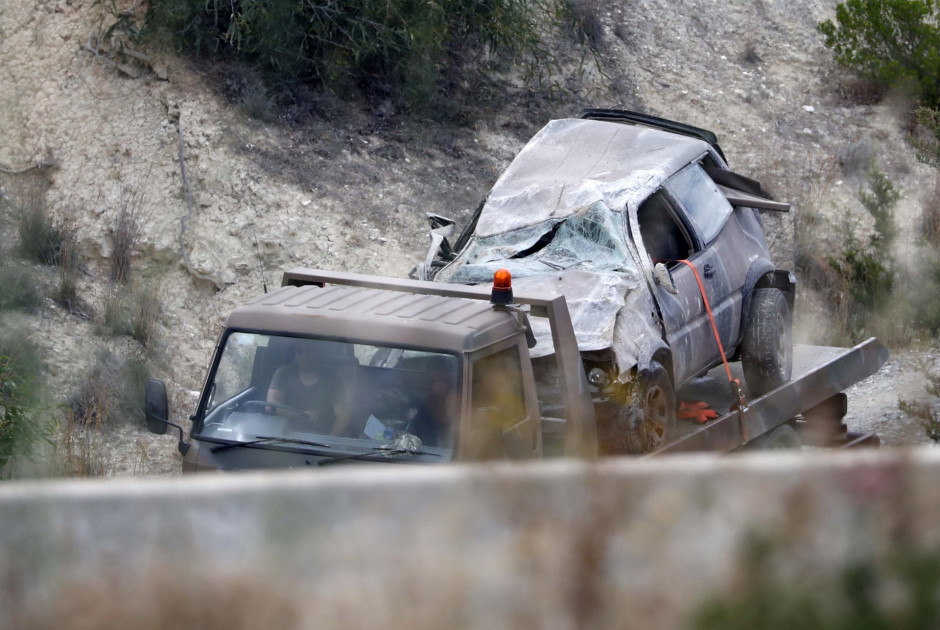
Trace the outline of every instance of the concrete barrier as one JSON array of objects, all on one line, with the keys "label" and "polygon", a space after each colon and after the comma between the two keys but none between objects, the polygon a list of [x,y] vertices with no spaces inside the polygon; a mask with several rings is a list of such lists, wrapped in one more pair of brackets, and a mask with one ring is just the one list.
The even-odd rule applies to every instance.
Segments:
[{"label": "concrete barrier", "polygon": [[932,552],[940,547],[940,451],[928,450],[855,453],[672,457],[646,461],[610,460],[595,464],[574,461],[484,466],[340,466],[327,470],[167,479],[0,484],[0,627],[7,628],[292,628],[518,628],[685,627],[711,596],[738,593],[748,576],[748,541],[761,540],[774,548],[773,573],[800,582],[834,575],[846,565],[886,563],[898,549]]}]

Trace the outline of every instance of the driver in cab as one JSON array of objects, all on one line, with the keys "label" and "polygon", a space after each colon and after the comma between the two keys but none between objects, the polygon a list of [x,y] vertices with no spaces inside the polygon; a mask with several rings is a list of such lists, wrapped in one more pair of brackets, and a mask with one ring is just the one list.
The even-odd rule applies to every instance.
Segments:
[{"label": "driver in cab", "polygon": [[336,374],[324,366],[324,362],[318,356],[316,345],[308,341],[297,341],[294,350],[294,361],[282,366],[275,371],[268,390],[267,401],[280,406],[288,412],[293,411],[307,421],[304,428],[322,434],[341,435],[348,426],[350,419],[350,410],[344,384]]}]

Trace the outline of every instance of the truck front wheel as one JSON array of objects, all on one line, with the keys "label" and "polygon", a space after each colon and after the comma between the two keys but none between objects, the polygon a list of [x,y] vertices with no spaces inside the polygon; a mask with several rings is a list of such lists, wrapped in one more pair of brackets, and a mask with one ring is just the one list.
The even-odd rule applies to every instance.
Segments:
[{"label": "truck front wheel", "polygon": [[643,454],[653,451],[667,443],[674,437],[676,426],[676,408],[674,388],[666,369],[658,362],[652,360],[647,370],[639,372],[634,382],[623,386],[615,397],[617,411],[599,424],[598,431],[600,452],[604,454]]}]

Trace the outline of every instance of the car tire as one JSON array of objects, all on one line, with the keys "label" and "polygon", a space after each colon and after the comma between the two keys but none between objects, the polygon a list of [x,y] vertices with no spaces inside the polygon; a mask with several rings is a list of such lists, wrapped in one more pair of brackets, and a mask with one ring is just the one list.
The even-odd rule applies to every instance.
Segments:
[{"label": "car tire", "polygon": [[647,370],[641,371],[633,383],[625,385],[613,399],[617,404],[616,410],[598,427],[599,446],[602,454],[643,454],[651,452],[669,442],[674,437],[676,428],[676,408],[674,388],[666,369],[658,362],[652,361]]},{"label": "car tire", "polygon": [[742,344],[741,358],[743,370],[749,393],[753,396],[760,396],[776,388],[790,380],[792,368],[792,322],[790,310],[786,297],[781,290],[774,288],[766,288],[753,291],[748,324]]}]

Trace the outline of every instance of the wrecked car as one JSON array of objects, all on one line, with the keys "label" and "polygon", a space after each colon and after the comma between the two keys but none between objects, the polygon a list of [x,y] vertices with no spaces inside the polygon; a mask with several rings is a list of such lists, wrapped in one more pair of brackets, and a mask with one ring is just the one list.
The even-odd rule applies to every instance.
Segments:
[{"label": "wrecked car", "polygon": [[[453,221],[431,214],[432,242],[426,259],[414,270],[418,279],[450,283],[487,284],[497,269],[509,269],[519,290],[538,295],[566,296],[585,372],[593,392],[599,431],[611,434],[603,441],[627,452],[647,452],[670,440],[676,431],[676,389],[727,359],[741,361],[748,395],[757,397],[789,381],[792,362],[791,316],[797,282],[791,272],[774,267],[757,210],[788,211],[789,205],[773,201],[757,182],[731,171],[713,132],[632,111],[583,109],[576,118],[553,120],[540,130],[517,155],[459,234]],[[531,355],[545,363],[541,373],[546,398],[551,398],[551,343],[536,343]],[[551,333],[533,321],[536,340],[544,340]]]}]

